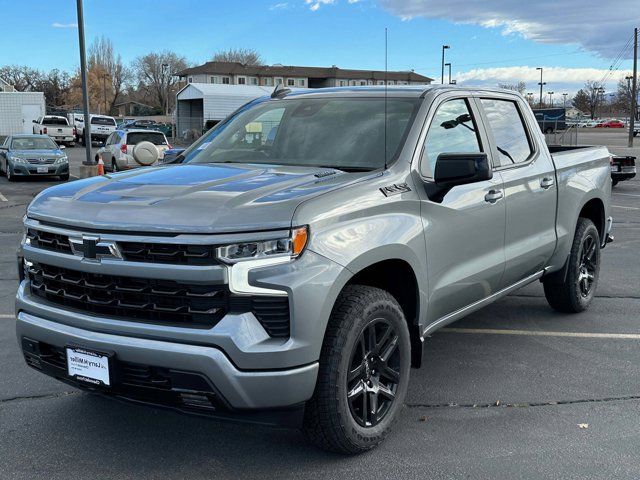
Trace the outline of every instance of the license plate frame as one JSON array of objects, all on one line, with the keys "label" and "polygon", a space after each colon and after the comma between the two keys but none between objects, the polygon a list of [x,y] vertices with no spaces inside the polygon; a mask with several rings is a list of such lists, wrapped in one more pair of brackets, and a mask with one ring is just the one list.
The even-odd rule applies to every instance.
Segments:
[{"label": "license plate frame", "polygon": [[38,166],[37,169],[37,173],[47,173],[49,172],[49,168],[45,166]]},{"label": "license plate frame", "polygon": [[65,351],[67,362],[67,374],[69,378],[87,386],[108,389],[112,387],[113,383],[114,360],[115,356],[112,352],[104,352],[76,345],[66,345]]}]

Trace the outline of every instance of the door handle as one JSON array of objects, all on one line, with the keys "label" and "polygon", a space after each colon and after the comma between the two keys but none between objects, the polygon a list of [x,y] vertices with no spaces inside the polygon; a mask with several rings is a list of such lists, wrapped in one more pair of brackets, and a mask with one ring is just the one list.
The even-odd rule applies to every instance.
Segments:
[{"label": "door handle", "polygon": [[486,202],[492,203],[496,203],[498,201],[503,198],[504,194],[503,194],[502,190],[494,190],[492,189],[486,194],[484,198]]},{"label": "door handle", "polygon": [[541,179],[540,184],[541,188],[546,189],[547,189],[553,186],[554,184],[554,178],[552,177],[543,177],[545,178]]}]

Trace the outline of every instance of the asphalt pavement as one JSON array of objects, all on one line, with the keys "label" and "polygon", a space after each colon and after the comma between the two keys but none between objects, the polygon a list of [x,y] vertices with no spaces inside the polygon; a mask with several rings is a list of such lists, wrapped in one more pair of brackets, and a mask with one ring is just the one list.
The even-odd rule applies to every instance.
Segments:
[{"label": "asphalt pavement", "polygon": [[[438,332],[424,342],[424,368],[412,371],[408,402],[393,433],[378,450],[352,458],[329,454],[306,445],[297,431],[226,423],[113,401],[75,390],[26,367],[14,337],[13,298],[17,284],[15,252],[21,236],[21,219],[32,196],[55,182],[39,180],[8,184],[4,178],[0,179],[0,478],[304,478],[471,478],[572,478],[637,478],[640,467],[640,249],[640,179],[624,182],[615,187],[612,200],[615,242],[604,249],[598,295],[588,312],[564,316],[549,309],[538,282]],[[627,150],[625,132],[609,131],[580,132],[580,143],[609,144],[616,153],[640,155],[640,149]],[[76,174],[84,149],[68,149],[72,164],[71,175]]]}]

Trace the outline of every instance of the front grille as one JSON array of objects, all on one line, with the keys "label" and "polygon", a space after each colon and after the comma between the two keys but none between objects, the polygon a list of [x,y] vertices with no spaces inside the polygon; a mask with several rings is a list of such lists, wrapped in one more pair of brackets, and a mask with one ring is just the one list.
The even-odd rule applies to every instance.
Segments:
[{"label": "front grille", "polygon": [[123,258],[128,261],[152,263],[174,264],[185,265],[211,265],[216,263],[215,256],[215,247],[208,245],[165,244],[134,242],[118,242]]},{"label": "front grille", "polygon": [[26,237],[29,239],[31,247],[68,254],[73,254],[68,238],[68,236],[41,230],[36,230],[28,227]]},{"label": "front grille", "polygon": [[[124,260],[134,262],[203,266],[217,264],[215,256],[215,246],[211,245],[179,244],[119,241],[117,243]],[[43,230],[28,228],[27,235],[33,247],[67,254],[73,254],[70,244],[68,235],[54,233]]]},{"label": "front grille", "polygon": [[51,158],[49,159],[29,158],[27,160],[29,164],[36,165],[50,165],[54,163],[55,159]]},{"label": "front grille", "polygon": [[36,295],[57,304],[89,312],[132,320],[177,324],[184,326],[213,326],[226,314],[228,302],[228,293],[225,285],[207,285],[179,283],[174,281],[105,275],[78,271],[42,264],[34,263],[29,270],[29,279],[31,283],[31,291]]}]

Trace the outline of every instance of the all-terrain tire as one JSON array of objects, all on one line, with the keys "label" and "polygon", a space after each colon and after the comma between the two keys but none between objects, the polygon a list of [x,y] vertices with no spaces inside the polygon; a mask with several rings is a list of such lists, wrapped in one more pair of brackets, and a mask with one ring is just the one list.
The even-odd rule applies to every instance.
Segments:
[{"label": "all-terrain tire", "polygon": [[[589,306],[594,296],[598,280],[600,265],[600,236],[597,229],[591,220],[580,217],[578,222],[569,257],[565,276],[563,270],[550,275],[543,280],[545,296],[549,304],[553,309],[565,313],[577,313],[586,310]],[[589,289],[585,293],[584,283],[586,274],[593,276]],[[591,244],[593,251],[587,265],[585,265],[585,255],[590,255],[585,251]]]},{"label": "all-terrain tire", "polygon": [[[305,409],[303,432],[309,442],[323,449],[344,454],[355,454],[372,449],[384,440],[402,409],[409,379],[411,348],[408,327],[403,311],[393,296],[381,289],[359,285],[346,286],[336,301],[325,335],[320,357],[318,377],[314,394]],[[377,374],[384,382],[386,377],[380,374],[387,368],[373,362],[370,369],[366,354],[358,368],[352,370],[353,362],[361,361],[355,355],[367,349],[364,344],[364,335],[368,335],[372,327],[374,332],[374,341],[368,340],[369,345],[376,344],[375,334],[390,326],[395,343],[393,348],[394,370],[397,382],[393,388],[396,395],[379,420],[370,413],[371,425],[367,426],[366,416],[357,421],[357,415],[354,411],[354,401],[350,402],[347,395],[354,391],[349,389],[349,379],[356,370],[364,372]],[[380,352],[389,350],[382,347],[372,349],[371,360]],[[368,412],[373,412],[374,399],[365,391],[371,408]],[[382,411],[382,405],[376,397],[375,404]],[[371,385],[384,385],[373,379]],[[384,333],[379,345],[392,340],[384,340]],[[386,395],[382,402],[388,402]],[[387,354],[380,354],[380,359]]]}]

